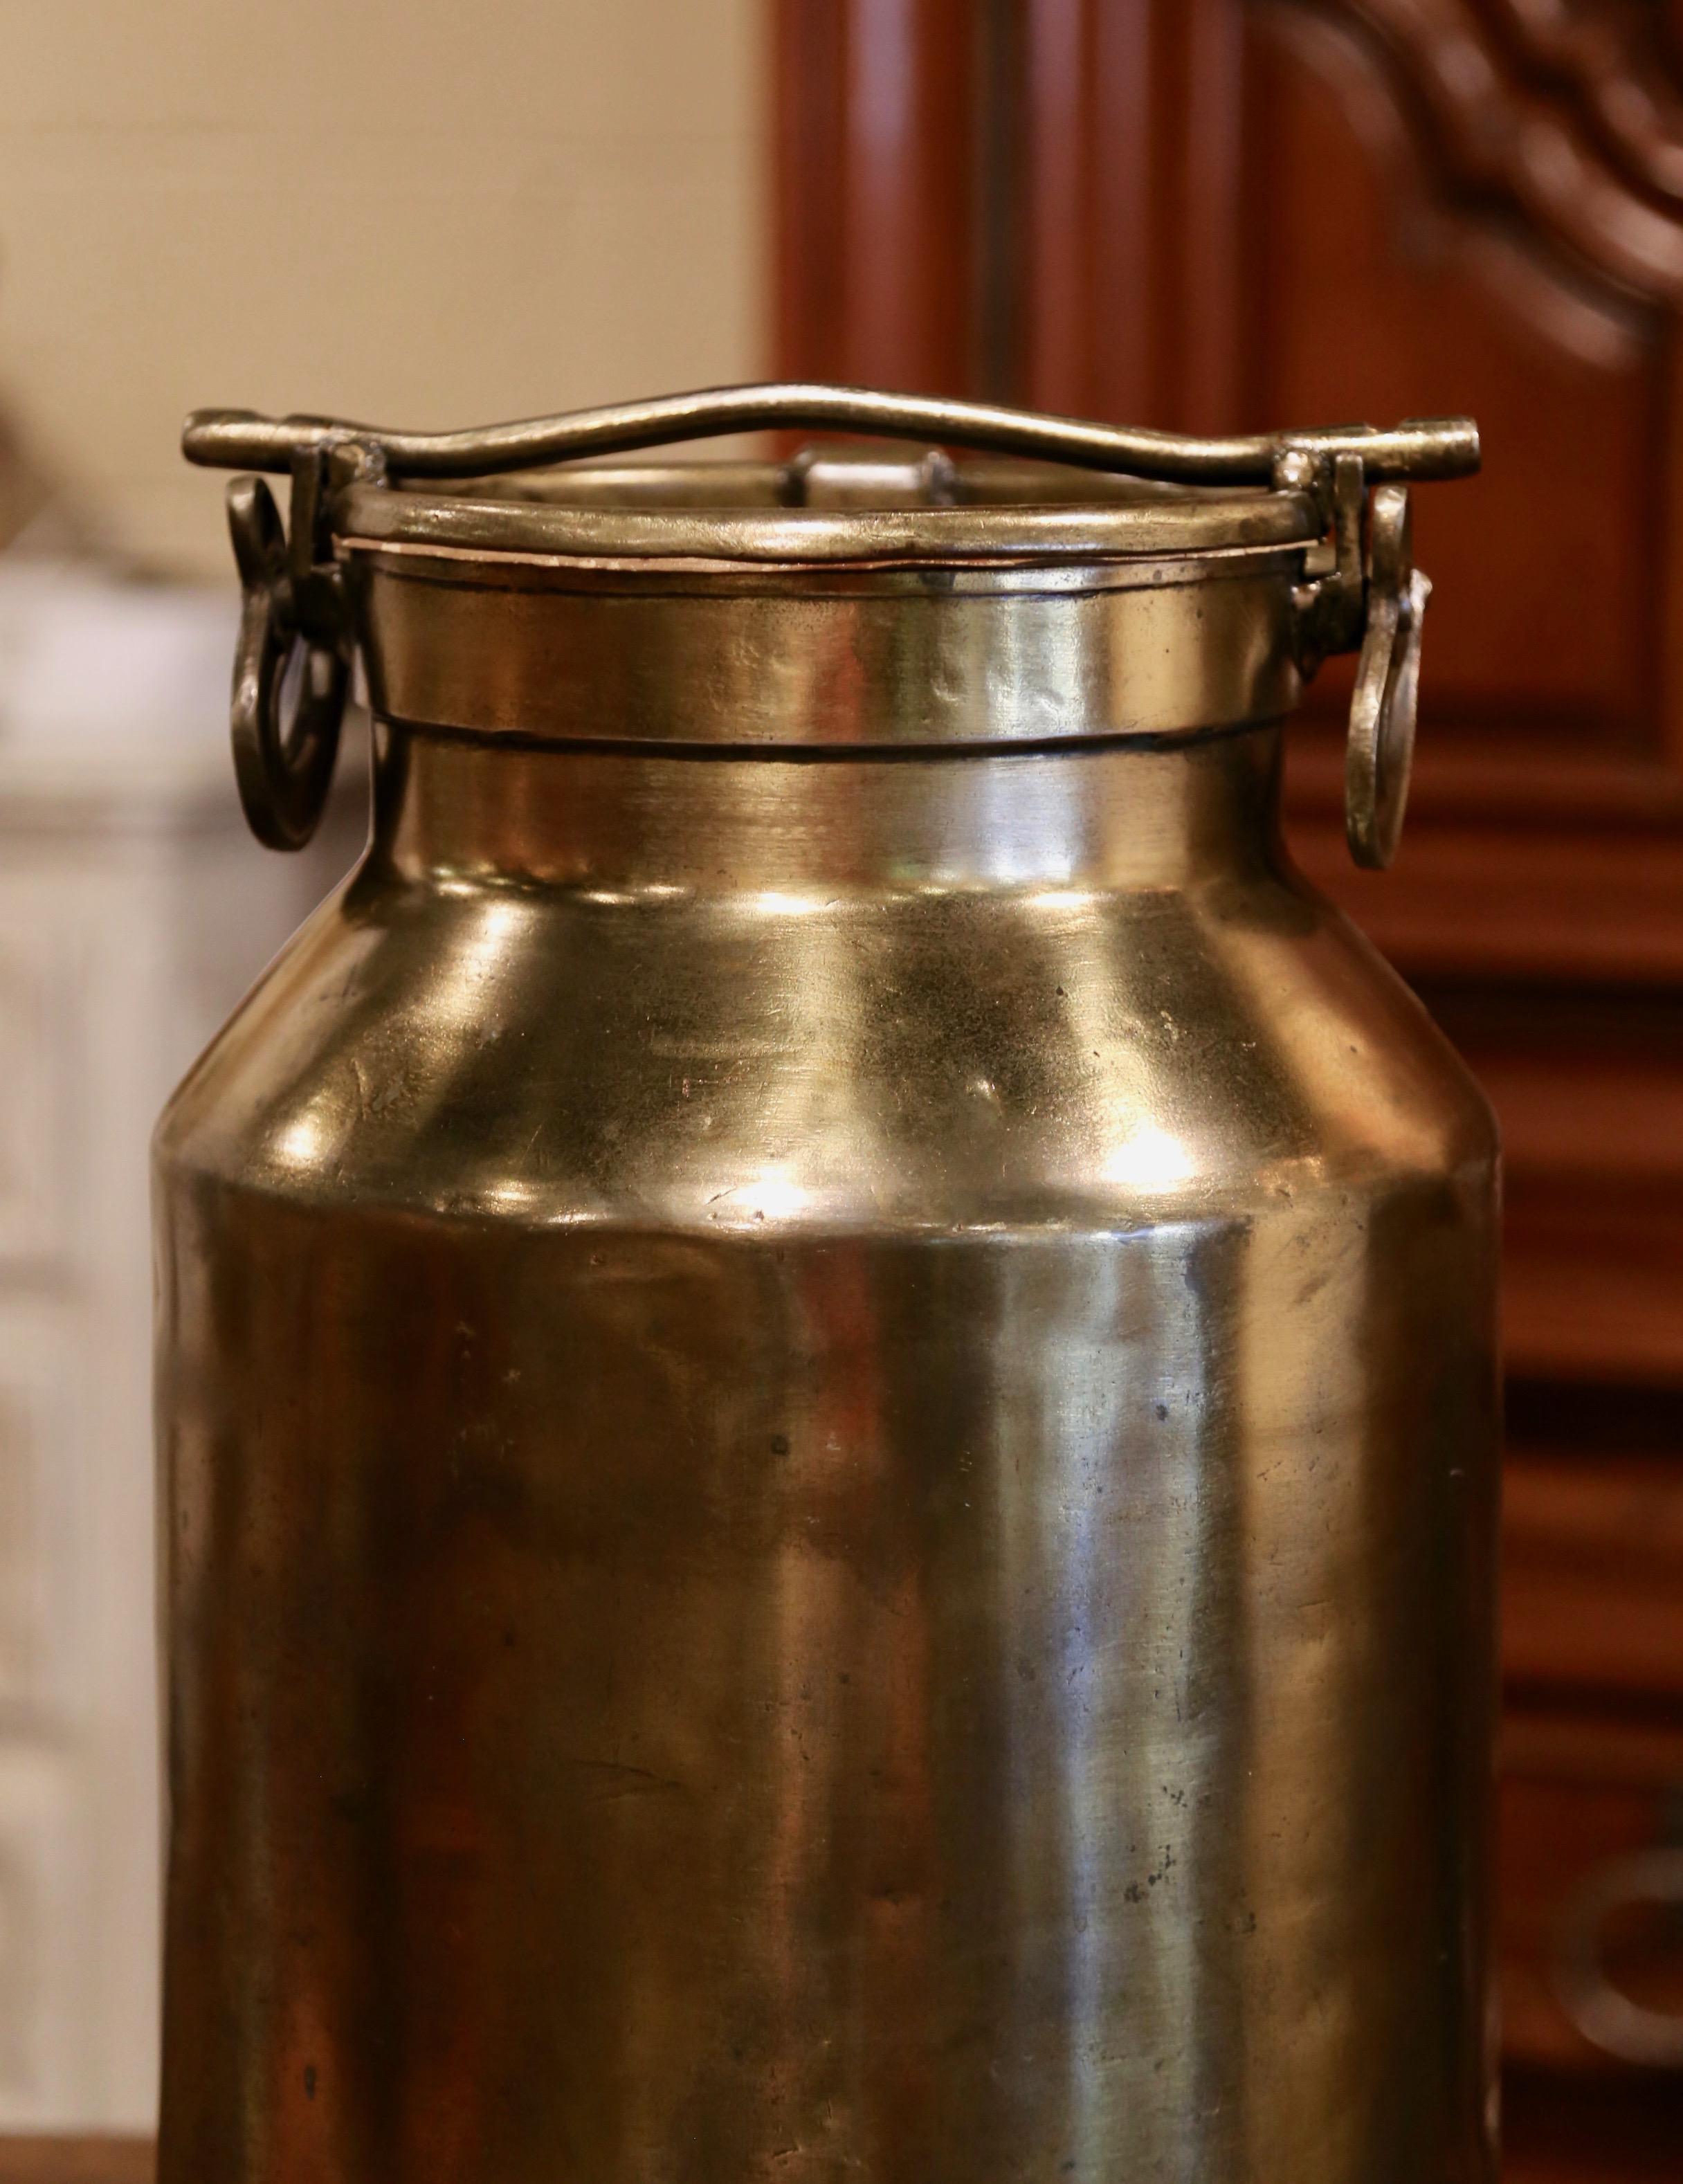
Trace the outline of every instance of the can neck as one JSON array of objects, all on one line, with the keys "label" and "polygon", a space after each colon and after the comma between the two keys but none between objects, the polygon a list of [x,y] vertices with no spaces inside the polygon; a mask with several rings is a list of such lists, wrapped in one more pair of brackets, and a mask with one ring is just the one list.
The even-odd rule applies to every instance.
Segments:
[{"label": "can neck", "polygon": [[1278,866],[1280,734],[1276,726],[1159,746],[1123,741],[1035,749],[861,757],[659,753],[444,736],[377,724],[374,858],[404,879],[710,894],[817,886],[993,887],[1055,884],[1114,888],[1183,888]]}]

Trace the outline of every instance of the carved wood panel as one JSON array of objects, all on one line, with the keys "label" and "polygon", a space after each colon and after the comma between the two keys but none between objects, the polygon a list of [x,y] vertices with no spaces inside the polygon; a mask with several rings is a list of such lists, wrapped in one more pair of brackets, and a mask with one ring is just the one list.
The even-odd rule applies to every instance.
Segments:
[{"label": "carved wood panel", "polygon": [[[1368,884],[1350,874],[1337,835],[1346,666],[1329,668],[1308,708],[1322,733],[1300,736],[1294,789],[1301,854],[1397,955],[1422,972],[1524,974],[1563,956],[1598,978],[1683,973],[1683,8],[1602,0],[995,0],[954,13],[945,0],[783,0],[783,363],[791,370],[1018,398],[1046,408],[1208,431],[1471,410],[1485,426],[1488,466],[1476,484],[1418,497],[1418,549],[1439,587],[1428,632],[1420,766],[1410,832],[1396,874]],[[881,74],[861,58],[872,42],[903,69],[890,119],[870,118]]]},{"label": "carved wood panel", "polygon": [[1483,476],[1459,496],[1421,493],[1415,514],[1419,551],[1441,586],[1432,629],[1433,719],[1446,755],[1470,736],[1524,740],[1514,769],[1550,755],[1663,759],[1666,711],[1660,599],[1672,539],[1666,480],[1652,460],[1668,411],[1664,318],[1574,268],[1548,239],[1522,232],[1502,209],[1432,169],[1378,44],[1325,10],[1277,0],[1252,9],[1251,201],[1259,208],[1248,258],[1250,362],[1242,398],[1252,415],[1305,416],[1470,410],[1483,423],[1488,456]]},{"label": "carved wood panel", "polygon": [[[979,0],[956,25],[933,0],[780,0],[785,26],[804,15],[809,70],[821,15],[833,39],[894,33],[925,80],[940,67],[940,20],[954,35],[948,136],[883,155],[868,236],[839,209],[867,149],[850,98],[822,108],[829,137],[798,122],[813,102],[783,73],[783,367],[1203,432],[1470,410],[1484,427],[1487,468],[1477,482],[1417,495],[1417,549],[1439,587],[1427,627],[1418,782],[1397,866],[1376,878],[1351,869],[1340,815],[1347,663],[1326,668],[1292,737],[1291,831],[1298,856],[1409,973],[1489,1086],[1505,1130],[1508,1202],[1505,1306],[1518,1453],[1512,1466],[1502,1947],[1520,2130],[1542,2176],[1658,2176],[1641,2148],[1679,2142],[1651,2100],[1591,2112],[1599,2059],[1563,2017],[1547,1965],[1554,1924],[1570,1891],[1608,1854],[1682,1826],[1671,1762],[1652,1780],[1618,1773],[1621,1722],[1683,1729],[1683,0]],[[854,254],[871,248],[901,302],[853,311]],[[1567,2069],[1579,2090],[1567,2106],[1538,2089]]]}]

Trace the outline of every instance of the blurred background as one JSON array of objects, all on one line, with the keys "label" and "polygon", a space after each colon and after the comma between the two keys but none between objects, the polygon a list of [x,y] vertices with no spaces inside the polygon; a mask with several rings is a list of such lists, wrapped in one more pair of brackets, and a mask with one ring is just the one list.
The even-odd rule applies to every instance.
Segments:
[{"label": "blurred background", "polygon": [[366,824],[354,777],[324,833],[300,859],[264,854],[246,833],[234,797],[226,726],[236,604],[220,479],[185,467],[177,444],[185,410],[207,402],[460,424],[762,373],[768,360],[769,24],[760,0],[500,0],[477,10],[438,0],[295,0],[281,11],[216,0],[62,0],[0,7],[0,2127],[148,2127],[156,2103],[158,1854],[146,1141],[162,1100],[272,951],[355,855]]},{"label": "blurred background", "polygon": [[0,5],[0,2124],[145,2128],[154,2097],[156,1898],[144,1138],[170,1083],[361,838],[356,784],[304,859],[266,856],[242,833],[223,739],[233,602],[217,485],[176,457],[181,413],[208,401],[444,426],[777,371],[972,395],[1199,432],[1471,410],[1485,428],[1485,476],[1418,504],[1417,550],[1440,586],[1427,646],[1421,762],[1401,863],[1377,881],[1348,866],[1340,815],[1346,676],[1328,668],[1295,741],[1290,827],[1297,854],[1411,978],[1491,1090],[1507,1139],[1509,1424],[1499,1925],[1513,2177],[1683,2177],[1683,7],[1661,0],[428,0],[260,11],[220,0],[59,0],[53,9]]}]

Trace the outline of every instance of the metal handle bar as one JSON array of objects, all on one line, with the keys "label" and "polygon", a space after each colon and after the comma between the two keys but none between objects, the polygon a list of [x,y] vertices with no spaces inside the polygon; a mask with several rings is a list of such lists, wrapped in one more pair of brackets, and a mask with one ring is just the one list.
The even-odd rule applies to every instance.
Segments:
[{"label": "metal handle bar", "polygon": [[917,438],[1057,461],[1165,482],[1214,484],[1269,483],[1281,456],[1298,450],[1314,457],[1359,456],[1368,482],[1455,478],[1476,473],[1480,458],[1478,429],[1469,418],[1410,421],[1390,431],[1358,426],[1207,438],[1060,418],[1006,407],[805,382],[771,382],[704,390],[454,432],[408,433],[312,416],[274,420],[242,410],[199,410],[189,416],[181,443],[187,460],[203,465],[285,473],[296,458],[349,444],[379,451],[390,477],[462,479],[749,429],[840,430]]}]

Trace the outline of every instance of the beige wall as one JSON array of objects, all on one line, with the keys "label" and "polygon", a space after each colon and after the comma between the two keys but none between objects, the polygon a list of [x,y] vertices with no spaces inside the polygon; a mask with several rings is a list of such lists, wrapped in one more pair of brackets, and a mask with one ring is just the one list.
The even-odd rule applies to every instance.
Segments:
[{"label": "beige wall", "polygon": [[[402,425],[458,425],[759,373],[765,262],[762,0],[0,0],[0,542],[34,503],[32,472],[55,482],[86,532],[131,563],[232,585],[220,478],[187,469],[177,452],[182,413],[202,404],[332,411]],[[10,1286],[0,1330],[0,2128],[148,2125],[154,2107],[157,1979],[149,1591],[152,1558],[144,1139],[164,1089],[332,867],[264,857],[240,823],[225,745],[230,627],[204,639],[220,604],[112,592],[0,561],[1,1152],[0,1223]],[[136,660],[169,696],[165,733],[147,684],[118,738],[110,686]]]},{"label": "beige wall", "polygon": [[761,0],[0,0],[0,399],[38,465],[64,483],[120,549],[171,570],[222,574],[228,566],[216,486],[180,464],[176,443],[183,411],[201,404],[322,410],[414,426],[455,425],[759,374],[763,369]]}]

